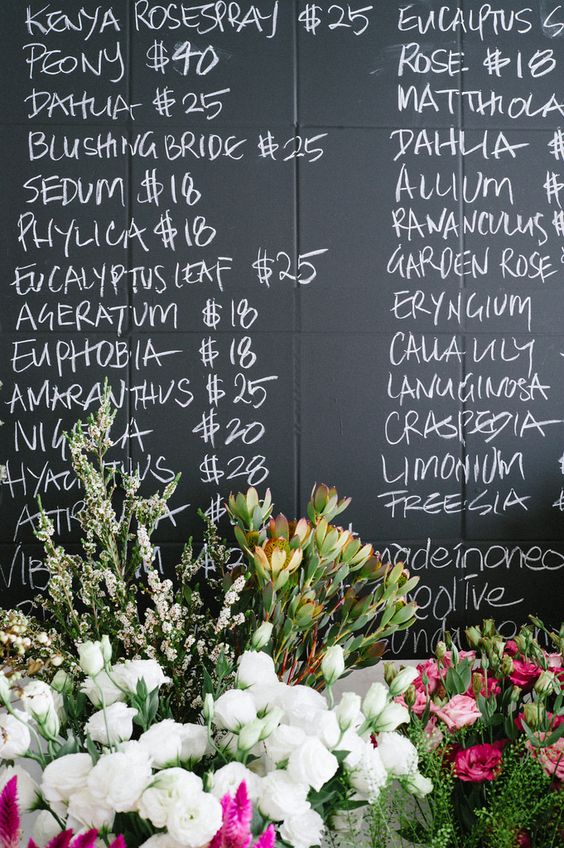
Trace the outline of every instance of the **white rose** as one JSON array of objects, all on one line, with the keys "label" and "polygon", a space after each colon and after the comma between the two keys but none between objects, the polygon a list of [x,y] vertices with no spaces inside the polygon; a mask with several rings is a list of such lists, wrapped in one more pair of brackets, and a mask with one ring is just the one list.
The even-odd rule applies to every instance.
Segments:
[{"label": "white rose", "polygon": [[321,670],[326,683],[330,687],[345,672],[345,665],[344,652],[342,646],[338,645],[333,645],[328,648],[323,658],[321,665]]},{"label": "white rose", "polygon": [[137,685],[140,680],[144,680],[149,693],[171,681],[165,675],[160,666],[155,660],[126,660],[125,662],[114,666],[111,673],[117,684],[131,693],[135,695],[137,689]]},{"label": "white rose", "polygon": [[72,795],[85,787],[90,773],[93,767],[90,755],[86,753],[77,753],[63,756],[49,763],[43,772],[41,788],[43,796],[50,804],[59,802],[68,803]]},{"label": "white rose", "polygon": [[100,708],[104,705],[109,706],[116,702],[125,700],[125,695],[116,684],[110,678],[106,671],[101,671],[95,678],[89,677],[84,680],[81,686],[81,690],[88,698],[94,706]]},{"label": "white rose", "polygon": [[366,719],[373,719],[381,713],[388,701],[388,690],[381,682],[375,682],[370,687],[364,698],[362,705],[362,710]]},{"label": "white rose", "polygon": [[309,804],[307,800],[309,785],[296,783],[285,770],[276,770],[266,775],[262,780],[258,805],[260,811],[264,816],[272,821],[281,821],[291,814],[298,814],[309,809]]},{"label": "white rose", "polygon": [[256,718],[256,709],[251,695],[241,690],[235,689],[226,692],[215,701],[214,710],[214,722],[219,729],[224,729],[234,731],[238,731],[242,726],[251,722]]},{"label": "white rose", "polygon": [[139,737],[139,744],[151,757],[154,767],[159,768],[179,764],[181,757],[183,738],[181,733],[182,725],[171,719],[166,719],[153,725]]},{"label": "white rose", "polygon": [[245,782],[249,798],[253,803],[257,800],[260,790],[260,778],[241,763],[237,762],[231,762],[217,770],[213,775],[213,786],[211,790],[213,795],[220,800],[227,794],[234,796],[241,783]]},{"label": "white rose", "polygon": [[27,770],[18,765],[13,766],[7,766],[0,769],[0,793],[5,786],[14,776],[17,777],[17,793],[18,803],[21,811],[25,812],[29,812],[34,805],[35,800],[39,795],[39,786],[31,776]]},{"label": "white rose", "polygon": [[314,810],[306,810],[308,811],[295,815],[291,815],[285,819],[280,829],[280,835],[284,841],[296,848],[310,848],[314,846],[320,845],[324,829],[324,822],[320,815]]},{"label": "white rose", "polygon": [[104,667],[104,656],[100,642],[89,641],[77,645],[79,657],[79,663],[82,670],[87,676],[94,676],[101,672]]},{"label": "white rose", "polygon": [[7,760],[13,760],[25,754],[29,749],[31,742],[30,732],[27,726],[27,717],[24,712],[16,711],[16,716],[6,713],[0,715],[0,759]]},{"label": "white rose", "polygon": [[403,784],[408,792],[419,798],[423,798],[433,791],[433,782],[429,779],[425,777],[417,771],[416,773],[408,775]]},{"label": "white rose", "polygon": [[310,737],[298,748],[293,751],[289,757],[287,769],[289,775],[293,778],[295,782],[307,784],[318,791],[338,772],[339,764],[337,759],[323,744],[317,737]]},{"label": "white rose", "polygon": [[124,744],[121,751],[102,755],[89,774],[87,784],[92,795],[114,809],[117,812],[129,812],[134,810],[139,799],[152,777],[150,756],[138,743],[130,742]]},{"label": "white rose", "polygon": [[32,837],[37,846],[42,846],[47,845],[53,838],[61,832],[61,827],[51,812],[42,809],[39,813],[34,823],[32,833]]},{"label": "white rose", "polygon": [[143,793],[138,804],[138,811],[142,818],[149,820],[156,828],[165,828],[172,805],[186,795],[196,794],[202,792],[203,786],[201,778],[196,775],[181,768],[171,768],[160,771],[154,778],[151,784]]},{"label": "white rose", "polygon": [[349,773],[349,780],[352,786],[361,796],[371,803],[377,800],[381,790],[386,784],[388,779],[388,775],[377,750],[370,741],[364,743],[364,748],[361,755],[353,768]]},{"label": "white rose", "polygon": [[130,708],[120,701],[115,703],[93,714],[86,724],[86,731],[93,740],[107,746],[116,744],[130,739],[133,732],[133,717],[138,714],[136,709]]},{"label": "white rose", "polygon": [[348,692],[343,694],[339,703],[335,708],[334,712],[338,721],[339,726],[341,730],[345,731],[352,727],[358,728],[362,722],[361,704],[361,700],[360,696],[352,692]]},{"label": "white rose", "polygon": [[170,810],[167,821],[167,829],[172,838],[188,848],[200,848],[211,840],[222,826],[222,808],[220,803],[212,794],[200,792],[184,796],[173,804]]},{"label": "white rose", "polygon": [[285,723],[300,727],[307,733],[311,732],[314,718],[318,717],[318,713],[328,709],[326,700],[320,693],[309,687],[300,685],[294,686],[284,685],[279,698],[279,703],[285,712]]},{"label": "white rose", "polygon": [[298,727],[287,725],[279,725],[265,741],[264,743],[267,754],[273,763],[277,764],[286,761],[294,750],[302,745],[306,738],[306,732]]},{"label": "white rose", "polygon": [[111,807],[93,796],[87,787],[73,793],[70,799],[68,807],[68,818],[66,824],[67,828],[75,830],[80,830],[84,828],[100,830],[104,828],[110,830],[114,822],[115,812]]},{"label": "white rose", "polygon": [[201,725],[190,723],[180,725],[181,749],[180,758],[182,762],[186,762],[195,763],[200,761],[209,750],[210,746],[207,727]]},{"label": "white rose", "polygon": [[260,687],[266,685],[272,685],[278,682],[278,678],[272,658],[266,653],[258,651],[245,651],[238,660],[237,681],[237,687],[244,689],[254,689],[255,686]]},{"label": "white rose", "polygon": [[395,730],[399,725],[409,723],[410,717],[408,709],[400,704],[396,703],[388,703],[381,713],[374,719],[372,727],[375,732],[390,732]]},{"label": "white rose", "polygon": [[406,737],[394,732],[384,732],[379,734],[377,738],[378,744],[378,749],[383,765],[389,773],[395,776],[407,775],[417,771],[418,763],[418,756],[417,751],[413,744]]}]

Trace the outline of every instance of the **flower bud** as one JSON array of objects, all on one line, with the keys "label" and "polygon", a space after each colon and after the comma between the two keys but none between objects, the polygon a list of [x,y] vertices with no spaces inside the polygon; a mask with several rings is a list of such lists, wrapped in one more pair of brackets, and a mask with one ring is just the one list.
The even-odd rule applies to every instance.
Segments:
[{"label": "flower bud", "polygon": [[447,644],[443,641],[439,641],[436,647],[435,652],[437,659],[443,659],[447,652]]},{"label": "flower bud", "polygon": [[327,649],[321,664],[321,669],[324,679],[329,687],[344,673],[345,668],[345,664],[343,648],[339,645],[333,645]]},{"label": "flower bud", "polygon": [[70,691],[72,688],[72,679],[63,669],[59,669],[56,673],[51,681],[51,688],[61,694]]},{"label": "flower bud", "polygon": [[484,619],[482,626],[482,631],[485,637],[493,637],[496,633],[495,623],[493,619]]},{"label": "flower bud", "polygon": [[[534,686],[534,690],[540,695],[547,695],[555,689],[555,683],[556,679],[554,673],[545,669],[538,678]],[[558,684],[558,690],[561,688]]]},{"label": "flower bud", "polygon": [[203,716],[206,724],[210,724],[213,720],[214,714],[214,701],[213,696],[210,692],[205,695],[203,706]]},{"label": "flower bud", "polygon": [[522,690],[522,688],[518,686],[513,686],[511,692],[510,701],[515,704],[519,702],[521,696]]},{"label": "flower bud", "polygon": [[252,650],[260,651],[268,645],[271,639],[273,628],[273,623],[265,621],[259,627],[252,636],[251,645]]},{"label": "flower bud", "polygon": [[503,675],[508,676],[513,672],[514,668],[514,664],[512,658],[507,654],[503,656],[500,666],[500,669]]},{"label": "flower bud", "polygon": [[412,707],[415,703],[417,698],[417,691],[413,685],[410,685],[407,689],[404,695],[404,701],[408,707]]},{"label": "flower bud", "polygon": [[380,714],[388,702],[388,691],[383,684],[379,682],[375,682],[370,687],[362,703],[362,709],[364,716],[368,719],[374,718]]},{"label": "flower bud", "polygon": [[410,719],[409,712],[407,708],[397,703],[392,702],[386,705],[382,712],[376,717],[372,724],[372,728],[374,733],[385,732],[390,732],[396,730],[399,725],[409,723]]},{"label": "flower bud", "polygon": [[407,776],[404,781],[403,784],[408,792],[418,798],[422,798],[430,794],[433,790],[433,784],[431,780],[425,777],[419,772],[416,772]]},{"label": "flower bud", "polygon": [[103,659],[105,664],[110,664],[112,659],[112,647],[108,635],[104,634],[100,641],[100,647]]},{"label": "flower bud", "polygon": [[77,645],[79,656],[79,663],[82,670],[87,676],[94,677],[104,668],[104,657],[101,648],[100,642],[88,641]]},{"label": "flower bud", "polygon": [[260,720],[263,726],[259,741],[262,741],[270,736],[279,725],[284,715],[284,711],[280,708],[275,706],[264,716]]},{"label": "flower bud", "polygon": [[479,647],[481,639],[481,635],[480,631],[477,627],[473,626],[465,629],[465,634],[470,647],[475,649]]},{"label": "flower bud", "polygon": [[484,687],[484,679],[480,673],[474,673],[472,676],[472,691],[475,698],[479,696],[482,691]]},{"label": "flower bud", "polygon": [[4,674],[0,672],[0,700],[5,704],[9,704],[11,697],[10,683]]},{"label": "flower bud", "polygon": [[352,692],[348,692],[343,694],[339,703],[335,708],[334,712],[337,718],[340,730],[344,732],[354,725],[357,721],[361,713],[361,700],[360,696]]},{"label": "flower bud", "polygon": [[533,729],[536,729],[541,726],[546,715],[545,709],[539,701],[526,703],[523,708],[524,718],[527,725]]},{"label": "flower bud", "polygon": [[245,753],[249,751],[259,742],[264,731],[264,727],[263,720],[257,718],[242,727],[238,735],[237,745],[237,749],[241,752]]},{"label": "flower bud", "polygon": [[416,667],[412,666],[406,666],[399,672],[391,683],[389,688],[390,696],[394,698],[404,693],[407,689],[415,680],[418,676],[418,671]]},{"label": "flower bud", "polygon": [[390,685],[397,674],[397,670],[395,666],[392,662],[384,662],[384,680],[389,687]]}]

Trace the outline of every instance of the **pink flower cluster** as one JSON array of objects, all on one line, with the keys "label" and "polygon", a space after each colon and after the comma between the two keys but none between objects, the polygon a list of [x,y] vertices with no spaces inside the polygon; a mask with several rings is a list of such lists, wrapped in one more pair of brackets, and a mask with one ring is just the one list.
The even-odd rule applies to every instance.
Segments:
[{"label": "pink flower cluster", "polygon": [[[239,786],[234,796],[226,793],[221,800],[223,815],[222,826],[211,842],[209,848],[250,848],[252,842],[251,823],[253,815],[252,805],[248,796],[246,783],[243,781]],[[276,840],[276,832],[272,824],[259,836],[253,848],[274,848]]]}]

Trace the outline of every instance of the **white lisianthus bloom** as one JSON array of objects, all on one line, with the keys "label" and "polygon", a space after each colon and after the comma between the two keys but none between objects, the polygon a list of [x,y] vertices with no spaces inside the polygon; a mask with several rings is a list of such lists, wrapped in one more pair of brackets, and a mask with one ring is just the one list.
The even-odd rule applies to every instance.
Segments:
[{"label": "white lisianthus bloom", "polygon": [[0,769],[0,793],[6,785],[13,777],[17,777],[17,795],[20,811],[29,813],[40,793],[38,785],[26,769],[18,765],[14,766],[6,766]]},{"label": "white lisianthus bloom", "polygon": [[240,729],[237,741],[237,747],[239,751],[248,752],[252,750],[259,742],[263,733],[264,727],[262,719],[255,719]]},{"label": "white lisianthus bloom", "polygon": [[296,815],[292,815],[286,818],[280,828],[280,835],[284,841],[288,843],[295,848],[309,848],[320,845],[324,829],[324,822],[320,815],[315,811],[311,809]]},{"label": "white lisianthus bloom", "polygon": [[284,685],[279,697],[279,704],[285,712],[285,723],[300,727],[307,733],[311,732],[313,719],[318,716],[319,711],[328,709],[326,700],[320,693],[309,687],[301,685],[292,686]]},{"label": "white lisianthus bloom", "polygon": [[376,801],[382,789],[388,781],[388,774],[382,762],[379,752],[370,741],[364,743],[364,747],[360,756],[349,773],[349,780],[352,787],[364,798],[370,803]]},{"label": "white lisianthus bloom", "polygon": [[5,760],[13,760],[25,754],[29,749],[31,742],[30,732],[27,726],[27,715],[20,711],[15,711],[16,715],[5,713],[0,715],[0,759]]},{"label": "white lisianthus bloom", "polygon": [[86,787],[72,794],[68,807],[68,816],[66,827],[78,831],[85,828],[90,829],[94,828],[98,830],[105,829],[110,830],[114,823],[115,813],[111,807],[93,796]]},{"label": "white lisianthus bloom", "polygon": [[150,785],[145,789],[138,803],[138,811],[141,817],[149,821],[157,828],[165,828],[171,808],[182,797],[200,793],[204,790],[201,778],[193,773],[177,767],[161,770],[153,779]]},{"label": "white lisianthus bloom", "polygon": [[226,692],[215,701],[214,710],[214,722],[219,729],[231,730],[235,732],[245,725],[255,720],[257,716],[255,706],[252,698],[250,694],[238,689],[234,689]]},{"label": "white lisianthus bloom", "polygon": [[248,692],[253,700],[257,713],[262,713],[271,710],[280,705],[280,699],[286,685],[277,680],[275,683],[270,683],[263,686],[256,685],[249,689],[244,691]]},{"label": "white lisianthus bloom", "polygon": [[137,689],[137,685],[140,680],[144,680],[148,691],[151,692],[165,684],[170,682],[170,678],[166,677],[159,664],[154,660],[149,659],[145,660],[127,660],[123,663],[117,664],[112,668],[111,675],[114,679],[117,685],[135,695]]},{"label": "white lisianthus bloom", "polygon": [[85,674],[92,677],[101,672],[104,667],[104,656],[100,642],[88,641],[87,642],[78,644],[77,648],[79,656],[79,663],[82,670]]},{"label": "white lisianthus bloom", "polygon": [[389,687],[390,697],[393,698],[397,697],[405,693],[405,692],[418,676],[419,672],[415,666],[407,666],[400,671],[398,673],[391,682]]},{"label": "white lisianthus bloom", "polygon": [[139,744],[151,757],[154,767],[161,768],[178,764],[181,758],[183,738],[181,732],[182,725],[171,719],[165,719],[153,725],[139,737]]},{"label": "white lisianthus bloom", "polygon": [[93,714],[86,724],[86,731],[93,740],[106,746],[129,740],[133,732],[133,717],[138,714],[136,709],[127,707],[123,702],[115,702],[115,703]]},{"label": "white lisianthus bloom", "polygon": [[403,784],[408,792],[419,798],[423,798],[433,791],[433,783],[430,779],[425,777],[421,773],[417,772],[416,773],[408,775]]},{"label": "white lisianthus bloom", "polygon": [[334,712],[341,730],[345,731],[352,727],[358,728],[362,722],[361,701],[360,696],[352,692],[348,692],[343,694],[339,703],[335,708]]},{"label": "white lisianthus bloom", "polygon": [[35,843],[40,846],[46,845],[57,835],[61,832],[61,827],[51,812],[42,809],[39,813],[34,823],[31,835]]},{"label": "white lisianthus bloom", "polygon": [[339,764],[337,759],[323,744],[317,737],[310,737],[298,748],[293,751],[289,758],[287,768],[288,773],[296,783],[304,783],[318,791],[335,775],[338,770]]},{"label": "white lisianthus bloom", "polygon": [[77,753],[63,756],[51,762],[43,771],[41,789],[44,798],[50,804],[62,803],[67,804],[73,794],[86,787],[88,778],[93,767],[92,760],[88,753]]},{"label": "white lisianthus bloom", "polygon": [[268,654],[260,651],[245,651],[238,660],[237,681],[237,686],[242,689],[249,689],[276,684],[278,680],[273,660]]},{"label": "white lisianthus bloom", "polygon": [[383,710],[388,702],[388,690],[381,682],[376,682],[371,685],[362,702],[362,711],[365,717],[370,720],[379,715]]},{"label": "white lisianthus bloom", "polygon": [[410,720],[409,712],[407,708],[400,704],[392,702],[386,705],[382,712],[374,719],[372,725],[374,732],[390,732],[395,730],[402,724],[408,724]]},{"label": "white lisianthus bloom", "polygon": [[333,645],[328,648],[323,658],[321,665],[321,670],[326,683],[329,687],[341,677],[345,670],[345,661],[343,648],[339,645]]},{"label": "white lisianthus bloom", "polygon": [[270,641],[273,629],[273,624],[270,622],[264,621],[258,628],[253,635],[251,640],[251,644],[254,651],[261,651]]},{"label": "white lisianthus bloom", "polygon": [[395,776],[399,776],[411,774],[417,772],[418,762],[418,756],[416,748],[406,737],[394,732],[383,732],[378,735],[377,739],[378,745],[378,749],[383,765],[389,773]]},{"label": "white lisianthus bloom", "polygon": [[243,781],[246,783],[249,799],[255,802],[259,796],[261,779],[241,763],[237,762],[231,762],[217,770],[213,775],[213,785],[211,791],[214,796],[220,800],[226,793],[234,796],[239,786]]},{"label": "white lisianthus bloom", "polygon": [[181,848],[180,844],[173,839],[168,833],[157,833],[150,837],[144,842],[141,844],[140,848]]},{"label": "white lisianthus bloom", "polygon": [[121,751],[102,755],[88,776],[87,786],[94,797],[108,805],[117,812],[129,812],[134,810],[142,794],[150,782],[152,777],[150,755],[136,742],[128,742],[123,744]]},{"label": "white lisianthus bloom", "polygon": [[125,695],[109,676],[106,671],[102,671],[93,678],[88,676],[83,682],[81,686],[81,690],[88,698],[95,707],[100,708],[104,705],[109,706],[116,702],[125,700]]},{"label": "white lisianthus bloom", "polygon": [[263,816],[273,821],[282,821],[290,815],[297,814],[304,812],[310,808],[307,798],[310,787],[306,784],[296,783],[285,770],[275,770],[264,777],[261,783],[258,807]]},{"label": "white lisianthus bloom", "polygon": [[167,821],[167,829],[171,837],[179,843],[190,848],[200,848],[210,842],[222,825],[222,808],[220,803],[213,795],[203,792],[196,792],[184,795],[171,806]]},{"label": "white lisianthus bloom", "polygon": [[348,752],[344,762],[347,766],[352,767],[359,761],[363,754],[366,742],[352,727],[344,733],[339,745],[339,750]]},{"label": "white lisianthus bloom", "polygon": [[267,754],[274,764],[278,764],[287,761],[291,753],[305,742],[306,736],[306,732],[299,727],[291,725],[279,725],[267,739],[265,739],[264,743]]},{"label": "white lisianthus bloom", "polygon": [[312,725],[312,734],[318,737],[325,746],[330,750],[335,750],[339,745],[342,733],[335,711],[324,710],[319,712],[314,718]]},{"label": "white lisianthus bloom", "polygon": [[190,723],[179,725],[179,732],[181,739],[181,749],[180,758],[182,762],[196,763],[200,761],[209,750],[210,746],[207,727],[201,725]]},{"label": "white lisianthus bloom", "polygon": [[0,699],[4,704],[8,704],[11,699],[11,688],[10,683],[8,679],[4,673],[0,672]]}]

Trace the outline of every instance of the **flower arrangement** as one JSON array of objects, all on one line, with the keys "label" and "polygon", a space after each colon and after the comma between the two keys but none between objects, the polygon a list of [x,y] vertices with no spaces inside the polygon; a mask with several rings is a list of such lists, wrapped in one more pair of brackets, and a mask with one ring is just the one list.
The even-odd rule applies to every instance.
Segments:
[{"label": "flower arrangement", "polygon": [[[390,688],[375,682],[364,699],[346,692],[335,706],[331,688],[342,669],[342,650],[337,647],[326,653],[323,669],[328,687],[326,696],[306,686],[290,686],[278,678],[271,656],[261,651],[247,651],[239,658],[234,688],[228,685],[205,695],[201,718],[198,723],[180,723],[170,717],[165,693],[170,682],[155,659],[112,661],[110,640],[104,635],[100,641],[80,643],[77,661],[82,672],[78,682],[60,670],[50,684],[36,679],[25,684],[0,677],[0,698],[4,706],[0,719],[0,779],[5,782],[16,776],[21,785],[24,810],[42,810],[38,828],[52,837],[62,831],[97,831],[105,843],[121,832],[131,848],[223,848],[246,848],[255,837],[257,848],[273,848],[276,831],[285,844],[298,848],[319,845],[324,830],[334,818],[352,811],[362,815],[393,780],[421,797],[433,787],[419,773],[416,747],[396,730],[410,718],[406,707],[395,702],[412,678],[400,675]],[[33,767],[39,770],[37,782],[32,778]],[[220,683],[228,679],[225,666]]]},{"label": "flower arrangement", "polygon": [[[506,640],[498,633],[492,620],[486,620],[481,627],[470,627],[466,632],[470,650],[458,651],[451,641],[439,643],[435,657],[417,666],[417,676],[397,702],[408,707],[412,718],[407,730],[421,757],[421,772],[434,783],[434,793],[429,797],[426,810],[401,822],[401,832],[415,843],[438,848],[555,848],[564,844],[564,631],[549,634],[539,620],[534,622],[549,638],[555,651],[543,650],[530,625],[522,628],[514,639]],[[395,669],[386,667],[386,679],[393,685]]]}]

